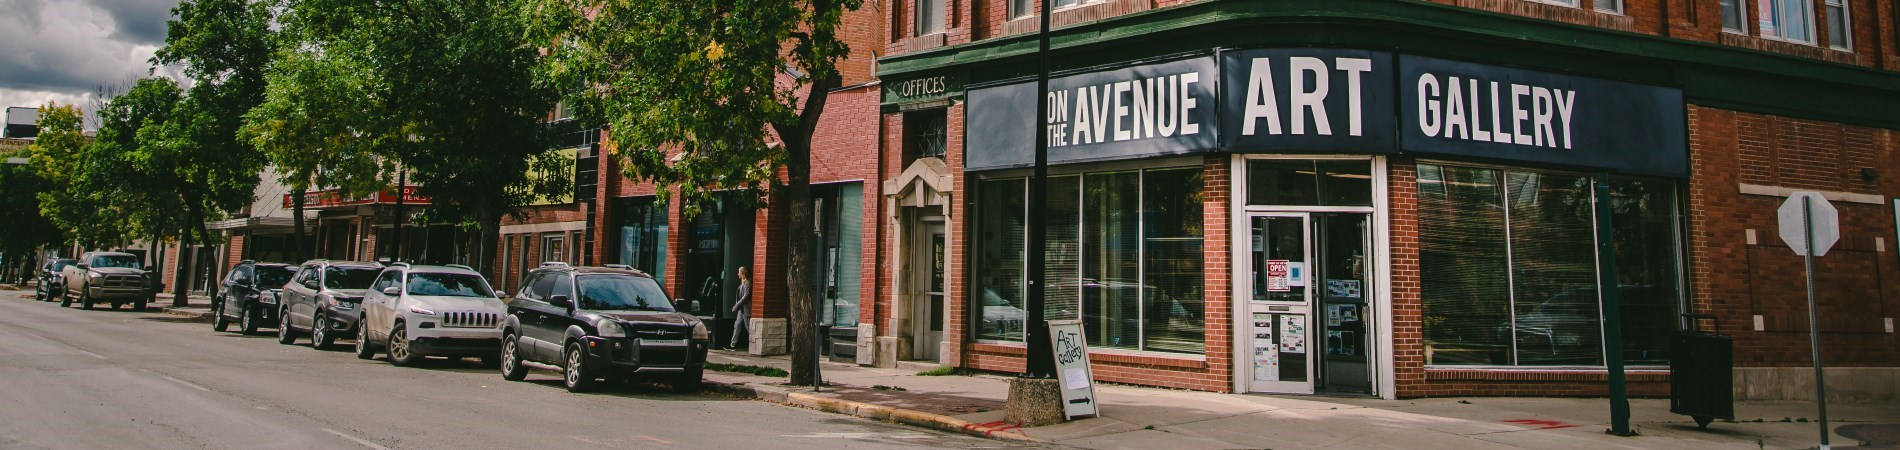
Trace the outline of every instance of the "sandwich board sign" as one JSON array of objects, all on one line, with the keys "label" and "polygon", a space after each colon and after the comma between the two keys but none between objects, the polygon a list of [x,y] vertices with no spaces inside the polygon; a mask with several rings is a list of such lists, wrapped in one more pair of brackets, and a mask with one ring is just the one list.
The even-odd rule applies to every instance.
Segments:
[{"label": "sandwich board sign", "polygon": [[1057,375],[1064,405],[1065,419],[1097,415],[1097,408],[1091,370],[1083,328],[1081,320],[1059,320],[1048,322],[1055,356]]}]

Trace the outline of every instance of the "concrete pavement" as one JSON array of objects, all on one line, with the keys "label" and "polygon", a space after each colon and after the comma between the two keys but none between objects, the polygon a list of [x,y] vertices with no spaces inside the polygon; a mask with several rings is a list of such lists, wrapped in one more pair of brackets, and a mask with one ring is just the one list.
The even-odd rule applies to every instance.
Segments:
[{"label": "concrete pavement", "polygon": [[0,406],[0,449],[191,448],[653,448],[978,448],[1010,444],[715,395],[677,395],[660,386],[636,385],[577,396],[561,390],[556,373],[536,372],[525,382],[505,382],[496,372],[467,361],[431,361],[418,368],[396,368],[381,360],[360,361],[341,348],[317,352],[304,340],[293,346],[278,345],[272,337],[212,332],[209,326],[191,319],[147,312],[82,310],[19,298],[31,292],[0,292]]},{"label": "concrete pavement", "polygon": [[[808,388],[788,388],[795,392],[941,416],[940,421],[973,424],[982,432],[1074,447],[1110,449],[1332,448],[1547,449],[1652,448],[1684,449],[1813,448],[1819,443],[1813,404],[1802,402],[1750,402],[1737,404],[1737,422],[1716,422],[1706,430],[1698,430],[1690,418],[1669,413],[1667,399],[1633,399],[1633,425],[1642,435],[1622,438],[1603,433],[1609,424],[1607,400],[1599,398],[1444,398],[1401,400],[1307,396],[1238,395],[1098,384],[1097,397],[1102,407],[1101,417],[1021,430],[1001,423],[1007,393],[1008,377],[993,375],[917,376],[918,368],[884,369],[829,363],[822,368],[827,382],[838,384],[814,395]],[[1831,425],[1900,424],[1900,404],[1830,404]],[[787,359],[718,352],[710,360],[730,364],[789,367]],[[775,384],[784,379],[720,373],[708,377],[728,383]],[[1836,448],[1851,447],[1856,441],[1835,435]]]}]

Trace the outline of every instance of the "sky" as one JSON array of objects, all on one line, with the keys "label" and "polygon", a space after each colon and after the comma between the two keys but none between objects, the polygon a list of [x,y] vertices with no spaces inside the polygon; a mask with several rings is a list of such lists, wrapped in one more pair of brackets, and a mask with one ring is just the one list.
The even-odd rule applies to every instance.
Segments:
[{"label": "sky", "polygon": [[[37,107],[49,101],[87,106],[96,98],[99,86],[129,86],[132,80],[149,74],[151,56],[163,43],[170,11],[180,0],[0,0],[0,107],[22,106]],[[176,70],[160,70],[161,75],[174,75]]]}]

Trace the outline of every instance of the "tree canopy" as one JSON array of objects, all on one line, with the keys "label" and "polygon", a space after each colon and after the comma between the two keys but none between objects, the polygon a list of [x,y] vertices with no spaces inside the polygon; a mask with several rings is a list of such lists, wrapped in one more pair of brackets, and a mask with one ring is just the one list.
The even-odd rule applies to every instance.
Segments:
[{"label": "tree canopy", "polygon": [[[560,91],[581,120],[604,124],[628,178],[676,185],[690,201],[717,190],[757,191],[772,184],[771,199],[787,213],[788,226],[776,240],[799,243],[814,230],[809,181],[812,136],[831,90],[842,84],[836,65],[850,50],[838,34],[845,12],[858,8],[860,0],[745,0],[702,2],[629,2],[602,0],[526,0],[532,40],[548,53],[539,69],[541,85]],[[814,249],[788,245],[785,279],[791,310],[792,382],[814,381],[816,320],[811,268]]]}]

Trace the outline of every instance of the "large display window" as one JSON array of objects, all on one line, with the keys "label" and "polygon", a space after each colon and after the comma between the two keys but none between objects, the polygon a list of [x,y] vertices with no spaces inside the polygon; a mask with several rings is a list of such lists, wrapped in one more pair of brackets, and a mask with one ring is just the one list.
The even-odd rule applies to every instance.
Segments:
[{"label": "large display window", "polygon": [[[1427,365],[1598,366],[1604,364],[1592,181],[1589,175],[1524,169],[1420,163],[1417,180],[1420,269]],[[1678,194],[1674,182],[1664,179],[1611,177],[1612,224],[1622,303],[1623,353],[1630,364],[1661,364],[1667,361],[1668,335],[1676,329],[1678,306],[1682,304]]]},{"label": "large display window", "polygon": [[[1046,315],[1049,320],[1082,319],[1091,347],[1186,353],[1204,353],[1203,256],[1203,181],[1200,167],[1173,167],[1061,174],[1049,177],[1049,204],[1044,214],[1048,221]],[[976,340],[1022,341],[1026,239],[1023,224],[1027,206],[1025,178],[993,178],[978,182],[974,300],[983,307],[973,308]]]}]

